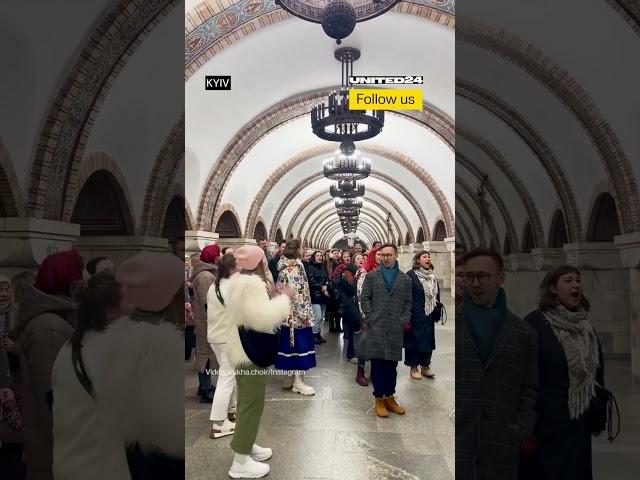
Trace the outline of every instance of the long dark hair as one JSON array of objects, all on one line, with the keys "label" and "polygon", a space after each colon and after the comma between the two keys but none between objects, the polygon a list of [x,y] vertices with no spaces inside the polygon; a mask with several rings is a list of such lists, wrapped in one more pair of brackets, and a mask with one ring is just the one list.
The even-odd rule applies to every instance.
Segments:
[{"label": "long dark hair", "polygon": [[220,284],[222,279],[227,279],[231,276],[234,271],[236,267],[236,258],[232,255],[223,255],[217,264],[217,273],[216,278],[214,283],[215,287],[215,292],[218,299],[222,305],[226,305],[225,304],[220,292]]},{"label": "long dark hair", "polygon": [[[569,265],[561,265],[547,273],[540,284],[539,291],[540,299],[538,305],[539,309],[543,311],[555,308],[558,304],[557,296],[550,290],[552,286],[556,286],[558,281],[563,275],[570,274],[575,274],[581,277],[581,272],[576,267]],[[580,304],[586,312],[590,310],[590,303],[581,290],[581,300]]]},{"label": "long dark hair", "polygon": [[323,258],[319,264],[319,265],[323,265],[325,262],[325,255],[319,250],[317,250],[313,252],[310,259],[310,263],[318,264],[319,263],[315,261],[315,258],[318,253],[322,254]]},{"label": "long dark hair", "polygon": [[78,291],[78,303],[77,326],[71,338],[71,359],[77,378],[87,393],[95,397],[93,385],[86,371],[82,356],[82,341],[86,333],[92,331],[98,332],[104,330],[110,322],[108,315],[109,308],[116,308],[120,305],[121,299],[120,285],[116,281],[114,274],[110,272],[100,271],[92,276],[88,281],[86,286]]}]

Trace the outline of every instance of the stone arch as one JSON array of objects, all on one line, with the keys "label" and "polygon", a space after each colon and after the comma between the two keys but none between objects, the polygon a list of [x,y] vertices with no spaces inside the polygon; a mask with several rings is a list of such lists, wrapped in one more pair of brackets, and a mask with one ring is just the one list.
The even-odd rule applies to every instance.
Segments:
[{"label": "stone arch", "polygon": [[617,12],[637,35],[640,36],[640,8],[637,3],[634,4],[633,0],[605,0],[607,4]]},{"label": "stone arch", "polygon": [[505,238],[503,244],[502,254],[506,257],[512,253],[511,240],[509,235],[505,233]]},{"label": "stone arch", "polygon": [[607,192],[603,192],[596,198],[591,212],[587,234],[587,241],[592,242],[612,242],[615,236],[620,234],[620,225],[618,217],[616,213],[616,204],[615,200],[611,194]]},{"label": "stone arch", "polygon": [[[471,223],[473,230],[468,227],[463,217],[459,214],[457,217],[463,227],[469,234],[467,236],[471,241],[472,244],[479,246],[484,246],[484,240],[481,234],[481,227],[465,199],[456,191],[456,202],[457,210],[459,206],[460,212],[464,212]],[[474,239],[473,233],[475,230],[475,235],[478,240],[477,245]]]},{"label": "stone arch", "polygon": [[552,218],[549,234],[548,246],[551,248],[561,248],[564,244],[568,243],[568,239],[566,225],[564,215],[562,209],[557,209]]},{"label": "stone arch", "polygon": [[[579,241],[581,232],[581,222],[572,189],[564,172],[551,149],[540,134],[534,128],[517,110],[496,95],[470,82],[457,79],[456,84],[456,94],[469,100],[489,111],[512,129],[528,146],[541,163],[557,194],[565,211],[569,212],[570,224],[570,232],[572,241]],[[535,207],[535,203],[515,172],[497,149],[480,136],[469,133],[469,140],[476,144],[503,172],[516,189],[528,212],[537,244],[543,244],[545,238],[542,223]]]},{"label": "stone arch", "polygon": [[117,162],[109,155],[103,152],[93,152],[86,155],[83,159],[77,175],[77,182],[74,189],[70,189],[65,193],[64,208],[64,216],[61,220],[66,222],[70,222],[80,194],[86,183],[93,174],[100,171],[108,172],[116,182],[123,195],[123,200],[126,210],[132,219],[131,221],[135,232],[135,223],[133,220],[133,206],[129,189],[125,178]]},{"label": "stone arch", "polygon": [[277,227],[274,237],[275,237],[275,242],[279,244],[280,243],[284,241],[284,235],[283,235],[281,227]]},{"label": "stone arch", "polygon": [[417,232],[416,239],[416,243],[421,244],[419,243],[423,243],[426,240],[423,228],[421,227],[419,227]]},{"label": "stone arch", "polygon": [[[335,150],[330,144],[325,146],[315,147],[305,151],[295,156],[284,162],[266,179],[261,188],[254,198],[250,207],[246,223],[245,231],[250,231],[254,228],[255,220],[261,207],[271,191],[279,181],[287,172],[306,161],[316,156],[329,153]],[[450,221],[451,230],[453,230],[454,218],[453,213],[449,204],[437,185],[434,179],[430,177],[426,171],[410,158],[404,155],[381,146],[373,146],[369,145],[360,149],[363,151],[383,156],[401,165],[417,175],[422,182],[434,195],[437,204],[442,208],[449,212],[448,217]],[[413,231],[410,236],[413,238]],[[321,174],[318,178],[322,178]]]},{"label": "stone arch", "polygon": [[[373,193],[374,193],[382,198],[392,206],[400,216],[406,227],[409,234],[409,231],[413,235],[411,225],[406,216],[393,200],[377,190],[369,187],[367,191]],[[287,233],[291,232],[294,224],[298,219],[305,207],[322,197],[326,196],[326,192],[319,192],[319,193],[302,202],[302,204],[292,216],[287,229]],[[387,208],[377,201],[371,198],[365,198],[365,201],[370,202],[380,208],[382,210],[386,212]],[[315,209],[319,209],[334,201],[333,197],[320,204]],[[299,232],[303,232],[309,217],[308,215],[300,225]],[[400,226],[392,215],[392,221],[397,230],[400,230]]]},{"label": "stone arch", "polygon": [[[461,198],[458,194],[458,187],[467,194],[469,198],[473,201],[479,212],[480,210],[479,203],[474,190],[462,179],[458,176],[456,176],[456,193],[457,203]],[[493,218],[489,211],[485,222],[489,231],[490,240],[486,243],[490,245],[494,244],[499,245],[499,238]],[[477,227],[478,236],[481,245],[485,242],[485,238],[482,238],[482,226],[476,223],[473,217],[474,223]],[[472,215],[471,210],[467,208],[469,215]]]},{"label": "stone arch", "polygon": [[180,238],[184,237],[184,233],[187,229],[187,217],[184,197],[180,195],[175,195],[168,203],[164,216],[161,237],[168,239],[170,244],[173,244],[176,238]]},{"label": "stone arch", "polygon": [[[212,168],[204,185],[198,212],[198,223],[203,230],[209,230],[212,223],[216,221],[220,211],[220,204],[225,188],[238,164],[259,140],[275,129],[308,114],[313,106],[321,99],[327,96],[330,90],[321,89],[291,97],[277,104],[259,115],[241,129],[227,145]],[[423,110],[407,111],[389,111],[389,115],[396,115],[415,122],[433,132],[451,149],[455,150],[455,129],[452,121],[429,105],[423,103]],[[428,181],[430,177],[426,171],[416,164],[420,172],[419,178],[433,194],[434,181],[431,186]],[[447,220],[445,224],[453,229],[453,214],[449,206],[449,212],[440,205]],[[323,148],[328,151],[333,151],[332,146],[327,145]],[[434,193],[437,203],[439,197]],[[318,147],[317,151],[322,151],[322,147]],[[402,156],[396,160],[402,161]]]},{"label": "stone arch", "polygon": [[[321,234],[318,235],[317,242],[321,245],[328,245],[330,239],[334,236],[342,231],[341,226],[339,225],[334,225]],[[371,237],[376,238],[377,236],[370,225],[366,223],[362,223],[358,228],[362,230],[362,232]]]},{"label": "stone arch", "polygon": [[528,220],[524,227],[522,238],[522,242],[521,253],[531,253],[532,249],[535,248],[535,242],[532,230],[531,224]]},{"label": "stone arch", "polygon": [[89,36],[72,67],[55,94],[39,135],[31,171],[28,208],[29,216],[58,220],[64,217],[64,200],[59,193],[65,191],[79,191],[77,173],[89,136],[103,102],[114,81],[143,40],[174,7],[181,3],[177,0],[160,0],[155,2],[143,2],[137,3],[119,2],[104,15],[102,20]]},{"label": "stone arch", "polygon": [[446,231],[443,220],[438,220],[435,225],[433,235],[433,240],[436,241],[443,241],[446,237]]},{"label": "stone arch", "polygon": [[[257,8],[252,11],[247,10],[245,4],[249,4],[250,0],[245,1],[241,1],[224,8],[228,4],[207,4],[206,10],[202,11],[198,5],[185,14],[187,34],[185,40],[185,80],[187,80],[212,58],[223,50],[251,34],[265,27],[285,20],[292,17],[288,12],[271,3]],[[417,16],[440,24],[452,30],[455,26],[455,15],[453,2],[437,3],[433,2],[427,5],[420,1],[405,0],[394,7],[393,11]],[[230,27],[220,28],[215,25],[221,21],[225,21]]]},{"label": "stone arch", "polygon": [[26,212],[26,205],[14,167],[13,162],[0,137],[0,217],[12,217],[25,216]]},{"label": "stone arch", "polygon": [[[154,163],[146,190],[143,209],[141,214],[139,230],[140,234],[154,236],[159,234],[159,227],[171,197],[167,198],[167,190],[174,182],[180,164],[184,159],[184,146],[185,130],[184,111],[163,143]],[[191,221],[191,226],[195,225],[195,222]]]},{"label": "stone arch", "polygon": [[[511,167],[506,159],[496,147],[489,142],[473,132],[465,128],[459,126],[458,134],[474,144],[497,165],[506,177],[513,185],[522,202],[533,225],[538,226],[534,228],[534,233],[541,242],[544,242],[544,235],[541,218],[535,202],[524,183]],[[512,239],[517,242],[517,236],[514,224],[508,209],[505,204],[490,178],[489,178],[486,184],[487,190],[493,198],[500,211]],[[486,175],[478,167],[461,152],[456,152],[456,161],[462,165],[473,174],[479,181]]]},{"label": "stone arch", "polygon": [[[380,218],[375,216],[371,213],[363,210],[359,218],[358,225],[359,229],[361,225],[369,225],[374,233],[384,239],[388,237],[381,222]],[[319,228],[327,227],[327,221],[333,218],[336,218],[336,224],[341,228],[340,224],[337,221],[337,215],[335,211],[329,211],[316,218],[309,228],[308,234],[311,239],[317,238],[320,234]]]},{"label": "stone arch", "polygon": [[187,199],[185,197],[185,229],[188,230],[195,230],[195,223],[192,209]]},{"label": "stone arch", "polygon": [[135,231],[131,212],[122,186],[117,178],[110,172],[104,169],[100,169],[91,173],[84,181],[76,198],[69,221],[81,225],[81,236],[106,236],[110,235],[125,236],[133,235]]},{"label": "stone arch", "polygon": [[[636,181],[630,163],[619,142],[615,133],[591,98],[571,75],[550,59],[540,50],[511,33],[470,19],[464,26],[456,29],[456,39],[491,52],[518,67],[541,84],[568,108],[590,138],[600,158],[608,178],[620,221],[621,231],[625,233],[640,230],[640,198]],[[569,224],[569,231],[574,228]],[[566,205],[562,207],[567,212]]]},{"label": "stone arch", "polygon": [[269,237],[265,226],[264,220],[260,217],[257,223],[253,233],[253,238],[257,240],[258,239],[263,239],[268,240]]},{"label": "stone arch", "polygon": [[[425,215],[418,203],[411,193],[403,186],[392,177],[372,170],[370,177],[382,180],[390,185],[400,192],[415,210],[420,222],[429,233],[428,223]],[[323,178],[323,174],[320,172],[304,179],[290,190],[285,198],[280,204],[276,212],[272,221],[271,232],[275,232],[275,225],[279,223],[282,215],[287,207],[299,192],[312,183]]]},{"label": "stone arch", "polygon": [[239,217],[234,207],[229,204],[223,204],[223,212],[216,224],[215,232],[219,234],[221,238],[242,238],[242,231],[240,225]]}]

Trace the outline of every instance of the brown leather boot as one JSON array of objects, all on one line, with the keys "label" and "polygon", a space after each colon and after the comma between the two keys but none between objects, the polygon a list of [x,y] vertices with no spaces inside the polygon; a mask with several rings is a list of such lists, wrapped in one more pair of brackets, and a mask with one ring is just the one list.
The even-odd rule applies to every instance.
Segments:
[{"label": "brown leather boot", "polygon": [[385,399],[376,397],[375,400],[375,411],[377,416],[380,417],[385,418],[389,416],[389,414],[385,406]]},{"label": "brown leather boot", "polygon": [[394,396],[388,396],[390,397],[385,397],[383,398],[386,409],[396,414],[401,415],[405,415],[406,411],[402,406],[398,404]]},{"label": "brown leather boot", "polygon": [[423,367],[425,366],[421,367],[421,376],[423,376],[427,378],[434,378],[435,376],[435,374],[431,371],[430,367]]}]

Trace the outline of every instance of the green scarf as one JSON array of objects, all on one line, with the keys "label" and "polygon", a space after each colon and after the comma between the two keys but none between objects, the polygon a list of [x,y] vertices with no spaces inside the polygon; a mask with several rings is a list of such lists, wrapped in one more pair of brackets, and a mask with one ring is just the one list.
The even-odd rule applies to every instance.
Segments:
[{"label": "green scarf", "polygon": [[464,317],[476,342],[479,356],[483,364],[487,363],[500,328],[506,317],[507,310],[506,295],[503,289],[499,288],[496,299],[490,308],[476,305],[467,293],[464,294],[462,309]]},{"label": "green scarf", "polygon": [[385,283],[386,287],[389,292],[391,291],[395,282],[397,276],[400,271],[397,259],[394,264],[391,268],[387,268],[381,261],[379,269]]}]

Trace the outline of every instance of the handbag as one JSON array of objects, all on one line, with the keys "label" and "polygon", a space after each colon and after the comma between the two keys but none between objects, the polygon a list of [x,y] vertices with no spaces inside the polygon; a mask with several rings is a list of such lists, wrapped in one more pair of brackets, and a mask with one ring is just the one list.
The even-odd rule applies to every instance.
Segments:
[{"label": "handbag", "polygon": [[367,331],[366,327],[356,332],[355,331],[353,335],[354,343],[353,341],[355,356],[360,360],[369,360],[366,355],[366,347]]},{"label": "handbag", "polygon": [[278,334],[260,332],[242,327],[238,327],[238,331],[243,349],[251,362],[260,367],[266,368],[270,366],[274,363],[277,356],[279,344],[279,338]]},{"label": "handbag", "polygon": [[[617,401],[613,393],[605,388],[597,386],[596,389],[596,395],[593,399],[589,409],[587,413],[586,418],[589,430],[593,434],[598,434],[606,430],[607,432],[607,439],[611,444],[616,439],[620,431],[620,413]],[[614,411],[616,419],[614,422]],[[615,422],[615,433],[614,430],[614,424]]]}]

